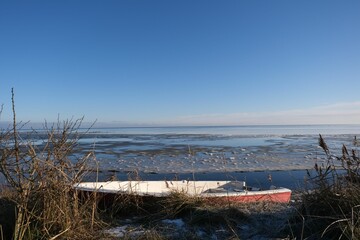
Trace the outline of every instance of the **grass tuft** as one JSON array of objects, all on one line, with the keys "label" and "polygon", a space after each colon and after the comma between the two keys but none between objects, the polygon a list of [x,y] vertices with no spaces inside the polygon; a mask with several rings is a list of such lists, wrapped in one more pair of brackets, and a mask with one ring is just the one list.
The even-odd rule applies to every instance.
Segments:
[{"label": "grass tuft", "polygon": [[[338,239],[360,239],[360,223],[359,219],[360,209],[360,173],[359,164],[360,164],[357,145],[350,151],[343,145],[340,157],[330,154],[330,151],[321,135],[320,134],[319,143],[327,157],[326,163],[321,166],[315,165],[316,174],[310,180],[315,189],[302,194],[302,203],[296,216],[289,220],[292,230],[298,238],[303,239],[304,237],[311,238]],[[358,143],[355,137],[354,143]]]}]

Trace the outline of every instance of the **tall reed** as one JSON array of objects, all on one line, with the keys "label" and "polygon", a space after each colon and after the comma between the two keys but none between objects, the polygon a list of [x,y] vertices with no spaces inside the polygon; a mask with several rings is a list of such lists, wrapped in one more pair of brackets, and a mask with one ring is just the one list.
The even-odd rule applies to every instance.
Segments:
[{"label": "tall reed", "polygon": [[304,235],[308,237],[310,236],[319,238],[332,239],[360,239],[360,223],[359,219],[360,213],[360,166],[360,161],[355,136],[353,148],[349,151],[347,147],[343,145],[340,157],[331,152],[321,134],[319,137],[319,145],[323,150],[326,156],[326,161],[322,165],[315,163],[315,174],[313,177],[309,172],[310,181],[313,185],[314,189],[308,192],[303,195],[303,203],[300,210],[302,217],[301,221],[304,226],[303,231],[305,231]]}]

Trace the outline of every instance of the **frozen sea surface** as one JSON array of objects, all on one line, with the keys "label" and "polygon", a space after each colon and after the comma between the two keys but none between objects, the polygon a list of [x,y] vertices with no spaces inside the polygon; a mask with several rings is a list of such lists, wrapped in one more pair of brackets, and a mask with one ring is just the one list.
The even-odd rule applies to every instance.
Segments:
[{"label": "frozen sea surface", "polygon": [[353,148],[353,137],[360,131],[358,126],[329,125],[325,127],[321,125],[316,128],[316,126],[272,126],[266,127],[262,126],[248,127],[218,127],[156,128],[134,128],[96,129],[90,133],[83,135],[79,142],[78,152],[82,153],[87,151],[94,150],[100,165],[100,170],[125,171],[137,171],[154,173],[218,172],[231,171],[286,170],[308,169],[313,167],[315,163],[320,164],[326,160],[324,153],[318,146],[319,133],[321,133],[332,151],[339,154],[343,144]]},{"label": "frozen sea surface", "polygon": [[[96,154],[97,164],[92,167],[103,173],[107,172],[122,177],[129,173],[137,173],[146,174],[150,179],[154,175],[165,177],[182,175],[187,178],[193,173],[201,174],[208,173],[205,178],[214,178],[213,174],[220,176],[229,173],[289,171],[299,170],[303,175],[305,169],[312,169],[315,163],[319,165],[325,163],[326,157],[318,144],[319,134],[322,134],[333,154],[340,155],[342,145],[357,149],[353,144],[354,137],[360,133],[360,125],[320,125],[302,126],[250,126],[228,127],[175,127],[153,128],[96,128],[81,135],[74,156],[79,156],[93,150]],[[42,144],[41,139],[47,136],[41,137],[41,131],[35,143]],[[300,179],[296,172],[296,178]]]}]

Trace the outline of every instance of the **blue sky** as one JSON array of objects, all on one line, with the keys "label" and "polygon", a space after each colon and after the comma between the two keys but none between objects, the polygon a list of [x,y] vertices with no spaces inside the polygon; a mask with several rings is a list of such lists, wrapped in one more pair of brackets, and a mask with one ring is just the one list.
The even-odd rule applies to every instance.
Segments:
[{"label": "blue sky", "polygon": [[17,116],[19,120],[35,122],[53,121],[58,118],[85,117],[85,121],[104,123],[111,125],[215,125],[274,124],[360,123],[360,1],[337,1],[321,0],[289,1],[285,0],[187,1],[152,0],[96,1],[33,1],[1,0],[0,5],[0,102],[5,105],[0,121],[11,120],[11,87],[15,88]]}]

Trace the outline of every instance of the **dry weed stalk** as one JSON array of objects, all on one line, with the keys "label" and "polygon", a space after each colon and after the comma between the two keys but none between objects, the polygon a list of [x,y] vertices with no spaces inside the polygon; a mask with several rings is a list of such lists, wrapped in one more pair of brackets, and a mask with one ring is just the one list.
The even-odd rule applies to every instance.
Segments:
[{"label": "dry weed stalk", "polygon": [[319,136],[319,145],[325,152],[327,159],[326,163],[322,166],[315,165],[316,174],[311,180],[315,188],[310,193],[304,194],[303,198],[302,213],[305,218],[305,223],[307,235],[314,235],[327,238],[331,236],[340,239],[360,239],[360,223],[358,220],[359,214],[357,209],[360,204],[360,200],[358,196],[360,195],[360,164],[359,155],[357,149],[357,143],[356,136],[354,140],[354,148],[350,152],[344,144],[342,147],[342,153],[340,157],[331,154],[330,151],[321,135]]},{"label": "dry weed stalk", "polygon": [[14,92],[12,91],[13,124],[11,129],[1,131],[0,141],[1,147],[0,172],[4,175],[8,183],[15,191],[15,197],[10,199],[16,204],[17,213],[13,240],[26,239],[87,238],[93,238],[91,232],[99,222],[95,214],[91,214],[96,206],[89,202],[80,204],[77,193],[73,190],[72,186],[81,180],[87,172],[87,163],[95,158],[92,153],[79,157],[73,154],[80,134],[79,130],[83,119],[60,122],[49,127],[46,122],[44,129],[46,137],[41,144],[36,144],[30,140],[36,138],[38,132],[32,131],[29,140],[24,140],[23,134],[19,133],[16,118],[14,99]]}]

